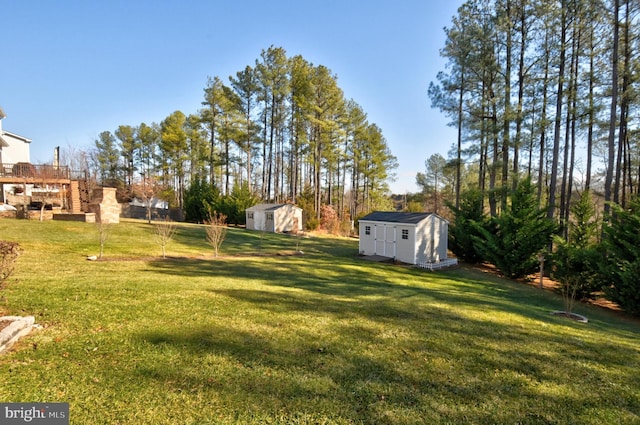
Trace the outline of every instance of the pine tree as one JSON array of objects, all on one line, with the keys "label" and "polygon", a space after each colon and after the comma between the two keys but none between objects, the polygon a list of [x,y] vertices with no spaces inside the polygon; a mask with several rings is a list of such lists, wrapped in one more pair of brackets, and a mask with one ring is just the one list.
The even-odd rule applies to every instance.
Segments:
[{"label": "pine tree", "polygon": [[118,184],[114,181],[118,180],[119,174],[119,153],[116,144],[116,140],[112,133],[108,131],[104,131],[99,134],[99,138],[94,142],[95,148],[95,153],[93,159],[96,165],[101,183]]}]

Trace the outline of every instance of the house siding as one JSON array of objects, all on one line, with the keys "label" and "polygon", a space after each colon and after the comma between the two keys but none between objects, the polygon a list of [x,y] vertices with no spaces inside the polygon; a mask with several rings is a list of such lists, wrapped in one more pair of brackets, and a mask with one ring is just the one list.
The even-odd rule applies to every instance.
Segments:
[{"label": "house siding", "polygon": [[2,139],[9,145],[0,148],[1,163],[14,164],[21,162],[30,162],[30,144],[28,139],[17,137],[11,133],[3,132],[2,135]]}]

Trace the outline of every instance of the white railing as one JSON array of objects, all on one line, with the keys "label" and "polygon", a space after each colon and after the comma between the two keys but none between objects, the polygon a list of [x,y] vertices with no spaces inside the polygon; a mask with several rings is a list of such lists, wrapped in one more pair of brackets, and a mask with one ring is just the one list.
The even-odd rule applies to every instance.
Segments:
[{"label": "white railing", "polygon": [[436,262],[426,262],[418,263],[417,266],[418,267],[432,271],[447,267],[450,267],[458,264],[457,258],[451,258],[443,260]]}]

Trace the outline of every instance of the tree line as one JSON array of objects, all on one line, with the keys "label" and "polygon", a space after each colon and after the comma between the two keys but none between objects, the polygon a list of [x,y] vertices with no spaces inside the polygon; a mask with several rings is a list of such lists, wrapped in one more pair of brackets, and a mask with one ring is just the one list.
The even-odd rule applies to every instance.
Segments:
[{"label": "tree line", "polygon": [[163,186],[165,198],[180,209],[194,208],[185,204],[185,199],[192,199],[203,190],[224,198],[244,190],[243,197],[268,202],[290,202],[302,204],[308,219],[320,220],[321,205],[331,205],[342,219],[352,219],[375,208],[383,208],[387,203],[388,181],[397,165],[380,128],[369,121],[362,107],[351,99],[346,99],[334,73],[325,66],[312,64],[299,55],[288,57],[283,48],[273,46],[263,50],[253,66],[248,65],[225,82],[219,77],[209,77],[203,92],[203,99],[197,112],[188,115],[177,110],[158,123],[120,126],[113,131],[102,131],[83,161],[98,183],[130,188],[139,183],[154,181]]},{"label": "tree line", "polygon": [[531,176],[536,185],[539,203],[546,205],[548,217],[567,222],[570,199],[579,182],[579,190],[593,190],[604,199],[607,210],[610,202],[626,206],[631,195],[639,193],[640,157],[638,148],[636,111],[640,103],[637,93],[638,78],[638,2],[628,0],[471,0],[463,4],[445,32],[447,39],[441,54],[447,61],[447,69],[439,73],[428,92],[433,105],[446,114],[458,131],[451,157],[455,178],[453,190],[457,204],[463,185],[475,185],[486,195],[491,215],[495,216],[505,205],[506,195],[522,176]]},{"label": "tree line", "polygon": [[425,163],[426,171],[417,175],[417,183],[432,206],[449,204],[453,215],[451,247],[470,262],[489,261],[510,277],[523,277],[537,270],[541,258],[553,260],[548,272],[580,299],[602,292],[630,312],[640,313],[640,254],[637,243],[640,218],[640,151],[638,143],[639,20],[640,2],[627,0],[467,0],[458,10],[449,27],[445,28],[446,42],[440,53],[448,63],[427,90],[431,103],[449,117],[458,134],[447,159],[436,154]]}]

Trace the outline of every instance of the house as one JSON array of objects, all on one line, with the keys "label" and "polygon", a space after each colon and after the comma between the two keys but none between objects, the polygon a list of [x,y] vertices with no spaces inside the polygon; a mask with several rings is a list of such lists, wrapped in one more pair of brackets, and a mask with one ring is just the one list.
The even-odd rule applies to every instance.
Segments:
[{"label": "house", "polygon": [[278,204],[262,203],[246,209],[246,228],[252,230],[257,230],[271,232],[297,232],[302,230],[302,209],[292,204]]},{"label": "house", "polygon": [[382,212],[372,212],[359,220],[359,252],[363,255],[388,257],[406,263],[419,265],[440,262],[447,259],[448,221],[434,213]]},{"label": "house", "polygon": [[0,110],[0,164],[11,164],[30,163],[30,147],[31,139],[6,131],[2,130],[2,121],[6,116],[1,107]]}]

